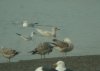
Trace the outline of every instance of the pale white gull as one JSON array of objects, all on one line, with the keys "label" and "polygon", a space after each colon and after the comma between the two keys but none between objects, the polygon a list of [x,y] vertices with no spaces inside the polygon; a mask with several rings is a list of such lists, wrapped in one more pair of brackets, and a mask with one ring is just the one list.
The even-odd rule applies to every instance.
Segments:
[{"label": "pale white gull", "polygon": [[54,37],[55,39],[56,35],[56,32],[61,29],[58,29],[60,28],[54,27],[50,30],[52,31],[43,30],[39,28],[36,28],[36,30],[41,36],[50,37]]},{"label": "pale white gull", "polygon": [[65,67],[67,66],[65,65],[64,61],[58,61],[54,64],[53,64],[55,68],[56,71],[73,71],[70,69]]}]

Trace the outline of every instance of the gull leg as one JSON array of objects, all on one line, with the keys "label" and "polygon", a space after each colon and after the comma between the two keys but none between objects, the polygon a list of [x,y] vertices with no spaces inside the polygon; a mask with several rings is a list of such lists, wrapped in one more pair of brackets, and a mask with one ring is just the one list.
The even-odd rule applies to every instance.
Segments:
[{"label": "gull leg", "polygon": [[62,53],[63,58],[66,58],[66,53]]},{"label": "gull leg", "polygon": [[67,57],[67,53],[63,53],[65,54],[65,59]]},{"label": "gull leg", "polygon": [[45,56],[44,54],[44,58],[45,60]]},{"label": "gull leg", "polygon": [[10,59],[12,58],[8,58],[8,62],[10,63]]},{"label": "gull leg", "polygon": [[41,58],[42,60],[42,56],[41,54]]}]

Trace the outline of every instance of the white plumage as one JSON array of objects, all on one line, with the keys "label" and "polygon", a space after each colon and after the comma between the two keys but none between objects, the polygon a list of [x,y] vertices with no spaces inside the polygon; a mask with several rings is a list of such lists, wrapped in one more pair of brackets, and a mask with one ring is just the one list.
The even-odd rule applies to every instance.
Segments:
[{"label": "white plumage", "polygon": [[58,71],[66,71],[66,67],[64,62],[62,61],[57,61],[56,65],[55,63],[56,67],[55,69]]},{"label": "white plumage", "polygon": [[29,25],[27,21],[23,21],[23,27],[29,27]]},{"label": "white plumage", "polygon": [[[38,24],[38,23],[28,23],[28,21],[26,20],[24,21],[23,21],[22,25],[24,28],[28,27],[32,27],[32,28]],[[39,26],[40,25],[38,25],[38,26]]]},{"label": "white plumage", "polygon": [[56,31],[59,30],[61,30],[56,27],[54,27],[50,30],[52,31],[43,30],[38,28],[36,28],[36,30],[41,36],[52,37],[56,37]]},{"label": "white plumage", "polygon": [[43,71],[43,67],[41,66],[36,69],[34,70],[37,71]]},{"label": "white plumage", "polygon": [[64,61],[57,61],[57,62],[52,65],[53,66],[49,65],[41,66],[35,69],[35,71],[73,71],[67,68],[66,67]]},{"label": "white plumage", "polygon": [[64,41],[64,42],[68,43],[69,47],[73,49],[73,47],[74,47],[72,42],[69,38],[65,38]]}]

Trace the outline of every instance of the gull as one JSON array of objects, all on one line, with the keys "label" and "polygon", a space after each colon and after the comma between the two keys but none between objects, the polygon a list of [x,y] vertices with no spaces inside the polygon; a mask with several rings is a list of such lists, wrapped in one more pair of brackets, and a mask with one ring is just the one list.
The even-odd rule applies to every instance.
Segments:
[{"label": "gull", "polygon": [[54,44],[56,49],[63,53],[64,53],[65,56],[67,52],[72,51],[73,47],[73,44],[69,38],[65,38],[64,41],[59,40],[57,39],[53,39],[54,43],[52,44]]},{"label": "gull", "polygon": [[24,28],[29,27],[35,28],[33,27],[38,26],[44,26],[51,27],[53,26],[47,25],[39,25],[39,23],[28,23],[27,19],[26,21],[25,19],[22,24],[22,25]]},{"label": "gull", "polygon": [[35,33],[33,32],[32,31],[30,36],[25,36],[21,34],[17,33],[15,33],[23,39],[27,41],[33,40],[32,39]]},{"label": "gull", "polygon": [[24,23],[22,25],[24,28],[29,27],[33,27],[39,23],[28,23],[28,21],[26,20],[22,22]]},{"label": "gull", "polygon": [[54,27],[50,30],[52,31],[41,30],[43,29],[37,28],[36,27],[36,31],[42,36],[51,37],[56,37],[56,31],[61,30],[59,28],[55,27]]},{"label": "gull", "polygon": [[60,61],[62,60],[58,61],[52,65],[43,65],[36,68],[35,71],[73,71],[71,69],[67,68],[64,62],[65,61]]},{"label": "gull", "polygon": [[65,38],[63,41],[67,43],[68,43],[69,47],[73,48],[73,44],[71,40],[69,38]]},{"label": "gull", "polygon": [[60,61],[62,60],[58,61],[54,64],[52,65],[54,66],[56,71],[72,71],[72,70],[68,68],[67,69],[65,64],[64,61]]},{"label": "gull", "polygon": [[53,48],[53,46],[51,42],[42,42],[44,43],[40,43],[33,51],[29,51],[33,54],[40,54],[41,55],[41,59],[42,59],[42,55],[43,55],[45,59],[45,54],[48,54],[52,52]]},{"label": "gull", "polygon": [[10,48],[4,48],[4,47],[0,49],[0,52],[3,57],[7,58],[10,63],[10,59],[19,54],[19,52],[17,52],[17,51]]},{"label": "gull", "polygon": [[36,26],[42,26],[37,24],[40,24],[38,23],[30,23],[26,20],[25,20],[21,22],[18,21],[14,22],[13,20],[12,24],[15,25],[20,25],[24,28],[30,27],[33,28]]}]

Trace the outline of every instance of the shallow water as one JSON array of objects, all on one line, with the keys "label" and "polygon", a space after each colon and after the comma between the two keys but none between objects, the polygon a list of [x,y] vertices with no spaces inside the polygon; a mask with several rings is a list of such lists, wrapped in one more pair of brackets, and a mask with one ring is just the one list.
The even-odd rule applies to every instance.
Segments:
[{"label": "shallow water", "polygon": [[[52,25],[57,26],[62,29],[58,32],[58,38],[62,40],[66,37],[69,37],[73,42],[73,43],[75,46],[74,50],[69,53],[68,52],[68,56],[72,56],[89,55],[93,55],[100,54],[100,46],[99,48],[100,42],[100,37],[99,39],[100,33],[99,34],[100,26],[100,0],[49,0],[19,0],[21,1],[15,0],[0,0],[0,46],[2,46],[15,49],[18,51],[22,52],[11,60],[13,61],[24,60],[26,60],[40,58],[40,56],[38,55],[31,56],[33,55],[26,53],[29,51],[35,48],[37,44],[43,41],[51,41],[51,39],[42,37],[36,37],[35,35],[33,41],[29,41],[29,42],[23,40],[14,33],[19,33],[27,35],[31,34],[29,33],[35,30],[31,28],[22,28],[22,25],[20,24],[23,20],[27,20],[30,22],[38,22],[39,24],[46,25]],[[59,52],[55,50],[47,57],[58,57],[63,55]],[[6,60],[5,58],[1,57],[0,58],[0,62],[5,62]],[[51,29],[50,28],[46,28],[47,29]],[[43,27],[44,30],[45,28]]]}]

